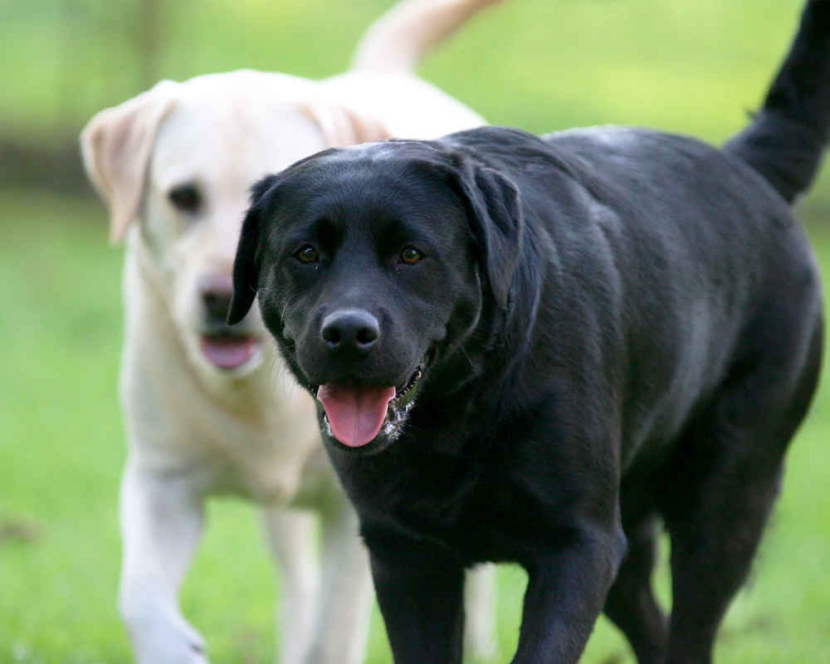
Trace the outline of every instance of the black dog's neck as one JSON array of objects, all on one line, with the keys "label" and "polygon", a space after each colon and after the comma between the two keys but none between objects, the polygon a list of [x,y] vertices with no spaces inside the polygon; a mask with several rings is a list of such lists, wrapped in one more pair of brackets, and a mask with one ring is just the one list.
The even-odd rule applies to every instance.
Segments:
[{"label": "black dog's neck", "polygon": [[[453,456],[469,455],[472,447],[487,445],[499,423],[509,419],[511,399],[507,396],[521,388],[523,369],[520,359],[532,355],[515,349],[527,350],[537,343],[536,322],[543,286],[549,276],[528,266],[545,264],[539,240],[531,228],[523,240],[522,256],[514,278],[507,307],[501,310],[490,298],[486,298],[478,323],[464,342],[447,357],[440,360],[430,373],[411,413],[414,435],[419,438],[422,434],[430,438],[430,452]],[[486,422],[470,422],[466,413],[490,413]],[[453,426],[465,431],[466,435],[457,435],[450,430]]]}]

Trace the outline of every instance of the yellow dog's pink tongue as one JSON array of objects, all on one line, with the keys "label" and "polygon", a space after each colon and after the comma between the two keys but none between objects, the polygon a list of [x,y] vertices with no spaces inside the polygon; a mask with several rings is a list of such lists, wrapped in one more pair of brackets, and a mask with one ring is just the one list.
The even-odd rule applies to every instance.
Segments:
[{"label": "yellow dog's pink tongue", "polygon": [[325,410],[334,435],[342,444],[351,447],[358,447],[368,444],[377,436],[384,422],[389,402],[395,397],[396,391],[394,387],[367,386],[344,386],[328,384],[320,386],[317,395]]}]

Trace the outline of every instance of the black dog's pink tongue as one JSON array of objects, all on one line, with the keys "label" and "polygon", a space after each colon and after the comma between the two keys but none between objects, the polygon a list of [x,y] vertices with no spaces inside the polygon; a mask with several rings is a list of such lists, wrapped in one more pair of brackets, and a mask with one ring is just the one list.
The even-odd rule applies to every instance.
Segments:
[{"label": "black dog's pink tongue", "polygon": [[377,436],[385,420],[388,404],[396,395],[395,387],[365,386],[345,386],[328,384],[320,386],[317,395],[325,410],[334,435],[342,444],[351,447],[358,447],[368,444]]}]

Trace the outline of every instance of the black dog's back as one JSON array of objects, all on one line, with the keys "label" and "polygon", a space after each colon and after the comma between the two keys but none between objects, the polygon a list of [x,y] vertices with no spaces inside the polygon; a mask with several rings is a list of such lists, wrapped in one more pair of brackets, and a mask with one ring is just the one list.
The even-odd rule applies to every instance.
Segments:
[{"label": "black dog's back", "polygon": [[[585,325],[592,325],[591,338],[601,339],[606,352],[626,360],[617,370],[628,375],[621,433],[623,469],[628,467],[645,445],[645,453],[674,439],[707,404],[744,358],[735,356],[776,316],[790,320],[795,333],[809,315],[818,325],[818,272],[802,230],[792,216],[791,209],[766,180],[741,159],[691,138],[626,127],[601,127],[560,132],[541,138],[512,129],[488,128],[459,133],[444,139],[452,148],[466,152],[489,167],[508,172],[521,191],[526,223],[520,265],[513,291],[516,319],[538,318],[538,335],[528,343],[528,356],[535,360],[511,380],[527,395],[544,382],[545,367],[567,364],[567,356],[585,356]],[[798,316],[779,307],[759,317],[757,308],[773,282],[789,293],[805,288],[814,303]],[[531,316],[525,315],[533,302],[542,303]]]}]

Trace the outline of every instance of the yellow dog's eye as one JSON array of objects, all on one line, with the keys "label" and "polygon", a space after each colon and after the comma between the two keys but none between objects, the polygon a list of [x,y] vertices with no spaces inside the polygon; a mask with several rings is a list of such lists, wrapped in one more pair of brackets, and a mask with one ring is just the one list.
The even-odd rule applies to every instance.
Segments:
[{"label": "yellow dog's eye", "polygon": [[201,206],[202,200],[201,194],[198,188],[192,184],[182,184],[171,189],[168,193],[168,198],[172,205],[182,212],[191,213],[196,213]]},{"label": "yellow dog's eye", "polygon": [[319,256],[317,250],[311,245],[304,245],[293,255],[302,263],[309,264],[319,262]]},{"label": "yellow dog's eye", "polygon": [[408,264],[414,264],[420,261],[424,257],[422,253],[413,247],[407,246],[401,251],[400,258],[403,263]]}]

